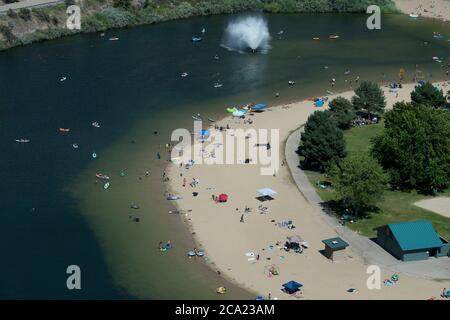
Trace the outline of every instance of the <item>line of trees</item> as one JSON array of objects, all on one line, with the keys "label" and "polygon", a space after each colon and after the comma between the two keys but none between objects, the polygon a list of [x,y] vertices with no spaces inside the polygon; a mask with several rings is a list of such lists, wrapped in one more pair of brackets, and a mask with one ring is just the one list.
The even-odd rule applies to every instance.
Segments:
[{"label": "line of trees", "polygon": [[[417,86],[411,94],[411,103],[400,102],[394,105],[393,109],[384,114],[386,103],[383,91],[377,84],[363,81],[355,91],[355,96],[349,101],[341,96],[331,101],[329,110],[322,112],[317,111],[309,117],[302,135],[298,153],[303,157],[302,166],[308,169],[325,172],[341,202],[346,208],[350,208],[357,216],[374,207],[388,186],[395,189],[406,190],[415,190],[425,193],[433,193],[450,187],[450,111],[443,92],[428,82]],[[373,139],[370,153],[347,156],[343,131],[350,128],[356,113],[362,111],[372,116],[384,115],[385,128],[381,134]]]}]

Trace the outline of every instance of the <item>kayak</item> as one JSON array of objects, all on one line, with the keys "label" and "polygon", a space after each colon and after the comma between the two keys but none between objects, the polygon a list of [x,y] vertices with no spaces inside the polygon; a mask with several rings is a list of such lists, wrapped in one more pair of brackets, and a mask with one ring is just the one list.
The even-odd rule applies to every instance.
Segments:
[{"label": "kayak", "polygon": [[340,37],[337,35],[331,35],[330,34],[329,39],[334,40],[334,39],[338,39]]},{"label": "kayak", "polygon": [[196,254],[194,250],[190,250],[192,251],[188,251],[187,254],[188,257],[192,257],[196,256]]},{"label": "kayak", "polygon": [[200,250],[197,252],[197,256],[202,257],[205,255],[205,251],[204,250]]},{"label": "kayak", "polygon": [[130,206],[131,209],[135,209],[136,210],[140,208],[137,204],[133,203],[131,203]]},{"label": "kayak", "polygon": [[197,42],[202,41],[202,38],[200,37],[195,37],[195,36],[191,38],[192,42]]},{"label": "kayak", "polygon": [[95,176],[99,179],[105,180],[109,180],[110,178],[110,177],[101,173],[97,173]]},{"label": "kayak", "polygon": [[317,40],[316,41],[321,39],[318,37],[314,37],[313,40]]},{"label": "kayak", "polygon": [[28,143],[31,141],[28,139],[16,139],[15,141],[19,143]]},{"label": "kayak", "polygon": [[59,131],[63,133],[67,133],[70,132],[70,128],[59,128]]},{"label": "kayak", "polygon": [[167,200],[179,200],[183,198],[179,196],[178,196],[170,196],[165,199]]}]

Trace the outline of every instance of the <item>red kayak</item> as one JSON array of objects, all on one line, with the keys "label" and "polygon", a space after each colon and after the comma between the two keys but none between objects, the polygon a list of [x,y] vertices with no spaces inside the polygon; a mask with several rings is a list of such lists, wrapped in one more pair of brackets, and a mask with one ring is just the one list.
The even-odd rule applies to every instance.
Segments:
[{"label": "red kayak", "polygon": [[99,173],[98,172],[95,176],[99,179],[104,180],[108,180],[110,179],[109,176]]},{"label": "red kayak", "polygon": [[70,132],[70,128],[59,128],[59,131],[63,133],[67,133]]}]

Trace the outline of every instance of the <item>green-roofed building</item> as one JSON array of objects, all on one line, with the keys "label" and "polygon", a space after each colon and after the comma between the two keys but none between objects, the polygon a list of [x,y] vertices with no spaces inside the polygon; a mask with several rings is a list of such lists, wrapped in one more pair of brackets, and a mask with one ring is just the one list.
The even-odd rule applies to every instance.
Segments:
[{"label": "green-roofed building", "polygon": [[322,241],[325,245],[325,250],[324,248],[323,253],[325,256],[333,261],[345,260],[346,259],[346,255],[345,250],[349,245],[349,244],[339,237],[334,237],[336,238],[327,239]]},{"label": "green-roofed building", "polygon": [[426,220],[408,221],[407,222],[390,224],[376,228],[377,234],[376,242],[396,258],[405,261],[425,260],[431,257],[443,257],[449,255],[450,247],[450,243],[439,235],[435,230],[430,222]]}]

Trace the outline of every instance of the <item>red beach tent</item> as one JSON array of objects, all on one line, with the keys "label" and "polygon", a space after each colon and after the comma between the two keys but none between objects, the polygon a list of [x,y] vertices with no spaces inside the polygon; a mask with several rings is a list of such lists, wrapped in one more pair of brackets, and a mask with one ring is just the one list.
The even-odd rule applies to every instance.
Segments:
[{"label": "red beach tent", "polygon": [[218,201],[221,202],[227,202],[228,198],[228,195],[226,194],[220,194],[218,198]]}]

